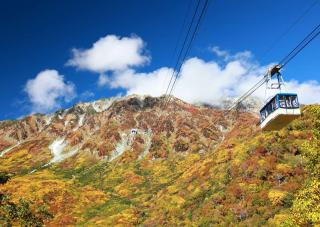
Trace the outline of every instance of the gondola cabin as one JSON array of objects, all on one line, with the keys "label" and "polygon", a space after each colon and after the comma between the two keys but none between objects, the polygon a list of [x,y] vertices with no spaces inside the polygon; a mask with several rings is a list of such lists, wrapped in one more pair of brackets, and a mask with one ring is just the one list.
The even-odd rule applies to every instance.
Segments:
[{"label": "gondola cabin", "polygon": [[260,123],[261,129],[265,131],[274,130],[279,130],[285,126],[293,120],[297,118],[301,115],[299,101],[298,103],[298,98],[297,94],[291,93],[279,93],[270,99],[269,99],[260,111]]}]

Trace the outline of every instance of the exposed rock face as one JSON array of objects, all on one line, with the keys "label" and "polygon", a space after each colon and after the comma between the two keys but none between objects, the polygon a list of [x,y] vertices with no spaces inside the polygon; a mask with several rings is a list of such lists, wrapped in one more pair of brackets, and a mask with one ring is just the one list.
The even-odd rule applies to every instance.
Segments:
[{"label": "exposed rock face", "polygon": [[[147,208],[154,213],[156,208],[152,208],[148,203],[154,195],[164,201],[166,192],[162,190],[175,182],[178,177],[186,175],[186,182],[192,182],[194,169],[199,167],[190,168],[197,162],[207,157],[211,157],[219,146],[223,145],[225,140],[239,136],[239,128],[250,125],[250,132],[259,130],[255,125],[258,120],[252,113],[240,113],[240,120],[234,118],[233,114],[221,109],[210,107],[191,105],[175,98],[165,107],[163,97],[158,98],[146,96],[132,96],[122,98],[104,99],[89,103],[80,103],[70,108],[46,115],[36,114],[20,120],[0,122],[0,173],[9,173],[17,177],[0,188],[0,192],[28,198],[35,199],[37,204],[49,203],[49,209],[54,215],[54,219],[47,222],[48,226],[60,226],[77,224],[78,220],[86,220],[91,214],[80,217],[92,207],[109,203],[127,207],[126,201],[133,199],[140,193],[135,187],[142,188],[144,194],[136,202],[145,208],[139,210],[128,207],[126,216],[134,218],[139,216],[143,219],[143,209]],[[139,223],[129,221],[121,222],[127,218],[115,217],[119,222],[99,222],[98,216],[97,223],[103,226],[107,226],[119,224],[129,226]],[[165,225],[163,217],[160,222],[149,218],[146,222],[146,226]],[[112,217],[111,213],[107,212],[102,217]],[[180,197],[173,197],[181,204]],[[162,207],[159,203],[154,201],[155,206]],[[187,194],[187,189],[183,189],[182,193]],[[227,158],[229,154],[225,157],[220,157],[223,161]],[[249,130],[245,130],[242,134],[247,134]],[[203,170],[200,176],[205,176]]]},{"label": "exposed rock face", "polygon": [[[210,106],[194,106],[175,98],[165,107],[164,99],[145,96],[129,96],[124,98],[104,99],[89,103],[80,103],[71,108],[47,115],[33,115],[17,121],[0,121],[0,207],[3,203],[1,199],[11,195],[12,199],[4,202],[12,207],[21,197],[34,202],[30,209],[38,215],[36,207],[46,206],[54,218],[43,221],[46,226],[240,226],[280,226],[284,224],[290,226],[306,226],[319,224],[319,196],[320,106],[306,106],[302,108],[303,115],[278,132],[260,132],[257,115],[251,112],[241,111],[237,114]],[[0,214],[10,219],[12,212],[0,208]],[[18,220],[14,218],[12,225],[19,225]],[[4,225],[4,219],[0,219],[0,225]]]},{"label": "exposed rock face", "polygon": [[[137,135],[131,135],[129,144],[126,145],[126,150],[121,151],[119,156],[124,155],[129,152],[137,153],[137,157],[143,157],[147,159],[162,158],[168,157],[169,153],[194,152],[204,151],[214,148],[224,137],[231,125],[231,121],[225,117],[224,110],[205,107],[193,106],[175,98],[163,109],[163,105],[165,101],[163,97],[138,96],[133,95],[128,97],[113,99],[104,99],[89,103],[80,103],[66,110],[61,110],[49,115],[32,115],[21,120],[11,121],[4,121],[0,123],[0,145],[1,151],[9,148],[13,146],[18,146],[14,149],[21,149],[26,141],[37,141],[40,139],[44,139],[53,143],[60,138],[65,138],[65,144],[64,148],[66,151],[77,149],[79,153],[88,152],[95,157],[99,159],[105,158],[111,161],[115,159],[115,153],[119,145],[123,139],[122,135],[129,135],[132,128],[139,129]],[[151,132],[148,144],[143,139],[136,138],[149,132]],[[13,150],[2,155],[9,155]],[[161,146],[161,144],[169,144],[166,146]],[[138,153],[143,151],[144,155]],[[139,139],[139,143],[134,142]],[[47,152],[51,149],[45,149]],[[122,161],[126,161],[125,157]]]}]

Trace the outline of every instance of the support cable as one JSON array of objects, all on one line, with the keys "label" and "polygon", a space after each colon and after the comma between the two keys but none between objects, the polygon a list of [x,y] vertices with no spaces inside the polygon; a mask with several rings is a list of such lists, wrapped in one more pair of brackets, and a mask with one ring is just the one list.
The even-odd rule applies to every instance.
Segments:
[{"label": "support cable", "polygon": [[200,14],[200,15],[196,24],[195,27],[194,31],[193,31],[191,39],[188,45],[178,69],[169,93],[167,103],[166,101],[165,106],[167,106],[171,99],[171,95],[173,91],[175,85],[180,74],[183,64],[191,49],[193,43],[198,32],[201,22],[204,17],[206,10],[208,6],[209,0],[205,0],[205,2]]},{"label": "support cable", "polygon": [[[191,6],[192,0],[189,0],[188,5],[184,18],[183,23],[178,34],[179,36],[176,42],[174,49],[174,51],[171,57],[170,66],[174,67],[174,59],[178,54],[178,46],[182,38],[182,34],[185,32],[183,32],[187,24],[187,20]],[[166,79],[165,77],[165,80],[163,84],[162,89],[163,91],[165,88],[166,83],[167,85]],[[171,76],[171,78],[168,86],[170,86],[172,78]],[[167,74],[168,76],[169,72],[169,70]],[[166,93],[167,92],[163,93],[166,94]]]},{"label": "support cable", "polygon": [[230,111],[236,107],[243,101],[247,98],[259,88],[270,78],[275,74],[276,74],[295,57],[312,41],[320,34],[320,24],[318,24],[298,45],[288,54],[281,60],[279,64],[278,64],[268,71],[259,82],[258,82],[250,89],[236,100],[232,106],[227,110]]},{"label": "support cable", "polygon": [[165,92],[165,96],[166,96],[170,88],[172,81],[174,79],[176,72],[177,67],[178,69],[178,65],[180,61],[180,59],[183,53],[183,51],[185,48],[186,43],[187,43],[190,32],[191,32],[192,26],[195,20],[195,18],[197,14],[198,9],[200,5],[200,0],[198,0],[196,7],[194,12],[190,23],[188,29],[186,36],[183,42],[182,47],[180,51],[176,62],[174,68],[168,85]]}]

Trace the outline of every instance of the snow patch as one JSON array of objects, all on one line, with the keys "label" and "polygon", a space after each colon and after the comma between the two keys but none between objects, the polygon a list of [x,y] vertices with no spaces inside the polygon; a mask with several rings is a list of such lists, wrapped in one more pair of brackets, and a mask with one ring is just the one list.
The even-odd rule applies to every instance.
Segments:
[{"label": "snow patch", "polygon": [[69,123],[71,121],[68,120],[64,122],[64,126],[66,127]]},{"label": "snow patch", "polygon": [[67,111],[71,108],[63,110],[61,111],[63,112],[61,112],[57,115],[60,120],[64,119],[65,115],[66,117]]},{"label": "snow patch", "polygon": [[52,114],[50,115],[46,115],[44,119],[45,121],[45,126],[47,126],[51,124],[52,123],[53,115]]},{"label": "snow patch", "polygon": [[65,143],[64,138],[58,138],[60,139],[56,139],[49,147],[50,150],[53,156],[54,157],[50,160],[49,164],[57,162],[63,159],[62,154],[63,151],[67,144]]},{"label": "snow patch", "polygon": [[224,133],[225,132],[229,131],[228,130],[228,128],[227,128],[222,125],[218,125],[219,130]]},{"label": "snow patch", "polygon": [[130,150],[131,149],[134,138],[137,134],[141,135],[145,142],[145,146],[144,150],[138,157],[139,160],[144,158],[149,152],[151,146],[152,136],[152,131],[150,130],[146,131],[142,131],[138,129],[134,128],[127,133],[123,133],[121,136],[121,140],[117,144],[114,151],[112,153],[108,159],[110,161],[112,161],[116,159],[120,156],[126,151]]},{"label": "snow patch", "polygon": [[57,138],[49,147],[49,148],[53,156],[53,158],[46,164],[44,165],[46,166],[51,165],[49,164],[60,162],[72,156],[78,152],[79,148],[74,148],[67,152],[64,152],[67,145],[67,143],[64,138]]},{"label": "snow patch", "polygon": [[152,134],[151,130],[148,130],[147,132],[143,134],[143,138],[145,141],[145,147],[143,152],[139,155],[138,160],[141,160],[142,159],[148,154],[151,147],[152,141]]},{"label": "snow patch", "polygon": [[116,146],[115,150],[114,150],[109,158],[109,161],[112,161],[122,155],[125,151],[130,149],[131,147],[132,142],[132,138],[131,136],[124,133],[124,134],[121,135],[121,140]]},{"label": "snow patch", "polygon": [[79,129],[79,128],[83,126],[85,118],[85,114],[83,114],[79,116],[78,124],[76,128],[73,129],[73,131],[75,131]]},{"label": "snow patch", "polygon": [[39,169],[33,169],[33,170],[28,173],[31,174],[37,171]]},{"label": "snow patch", "polygon": [[81,115],[80,114],[79,119],[78,125],[79,127],[83,126],[84,121],[85,117],[85,114]]},{"label": "snow patch", "polygon": [[2,157],[7,153],[9,152],[16,147],[20,145],[20,142],[17,143],[17,144],[5,149],[6,150],[1,151],[0,156],[1,157]]},{"label": "snow patch", "polygon": [[92,106],[96,112],[102,112],[108,109],[116,99],[117,98],[112,98],[110,99],[104,100],[100,100],[93,102],[92,101]]}]

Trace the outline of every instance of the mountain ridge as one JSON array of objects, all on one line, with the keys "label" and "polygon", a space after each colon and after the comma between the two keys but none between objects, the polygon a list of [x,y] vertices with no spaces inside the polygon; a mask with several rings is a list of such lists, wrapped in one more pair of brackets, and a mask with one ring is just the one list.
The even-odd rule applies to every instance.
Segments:
[{"label": "mountain ridge", "polygon": [[[187,117],[189,121],[193,121],[193,117],[202,124],[206,124],[202,117],[210,118],[211,124],[213,121],[221,121],[221,124],[216,126],[211,125],[210,128],[201,129],[204,137],[209,137],[212,130],[219,134],[215,135],[215,141],[219,139],[230,124],[230,122],[225,121],[223,117],[224,111],[200,106],[194,107],[192,105],[175,98],[171,100],[170,104],[164,110],[162,106],[164,98],[132,95],[124,98],[119,98],[105,99],[87,103],[79,103],[70,108],[63,110],[59,110],[52,114],[46,115],[35,114],[20,120],[8,123],[2,122],[0,130],[1,141],[0,148],[6,150],[0,154],[3,155],[11,151],[7,149],[15,149],[23,143],[28,142],[34,138],[40,138],[51,141],[54,147],[69,147],[68,149],[79,150],[79,143],[83,149],[95,149],[99,156],[103,156],[107,155],[114,156],[115,151],[122,154],[125,151],[117,151],[117,149],[123,150],[125,146],[124,143],[131,143],[131,135],[133,130],[139,131],[141,135],[146,140],[150,140],[147,135],[151,136],[151,132],[157,136],[165,132],[167,137],[171,135],[178,126],[173,127],[172,123],[175,118],[175,111],[179,111]],[[187,151],[186,142],[181,140],[176,143],[174,149],[181,151]],[[101,145],[91,141],[95,136],[98,141],[103,141],[107,138],[113,142]],[[186,129],[178,129],[185,132],[176,131],[183,135],[178,134],[177,137],[185,137]],[[184,120],[185,127],[190,127],[196,130],[194,126]],[[209,116],[211,113],[216,114],[216,120]],[[115,128],[112,124],[117,124],[117,131]],[[60,152],[51,150],[52,154]],[[109,152],[113,149],[113,154]],[[180,122],[184,119],[178,119]],[[208,141],[202,144],[208,144]]]},{"label": "mountain ridge", "polygon": [[[164,109],[161,103],[162,97],[158,98],[146,96],[131,96],[123,98],[101,100],[91,103],[81,103],[65,110],[61,110],[49,115],[32,115],[16,122],[0,122],[0,172],[5,182],[0,185],[0,194],[3,199],[0,204],[14,205],[16,210],[21,206],[19,199],[30,201],[31,210],[35,220],[48,226],[66,225],[113,226],[131,226],[135,225],[150,226],[170,226],[175,225],[198,226],[231,225],[291,225],[311,223],[316,224],[319,210],[314,211],[302,203],[301,197],[310,204],[317,204],[317,199],[306,195],[311,192],[316,193],[320,188],[317,161],[318,135],[318,121],[320,110],[318,106],[303,106],[303,116],[278,132],[261,132],[258,124],[259,120],[256,114],[243,110],[237,114],[213,107],[191,105],[175,98]],[[13,224],[21,223],[24,219],[19,216],[10,218],[4,209],[0,209],[0,214],[4,215]],[[51,216],[38,210],[39,206],[44,206]]]}]

